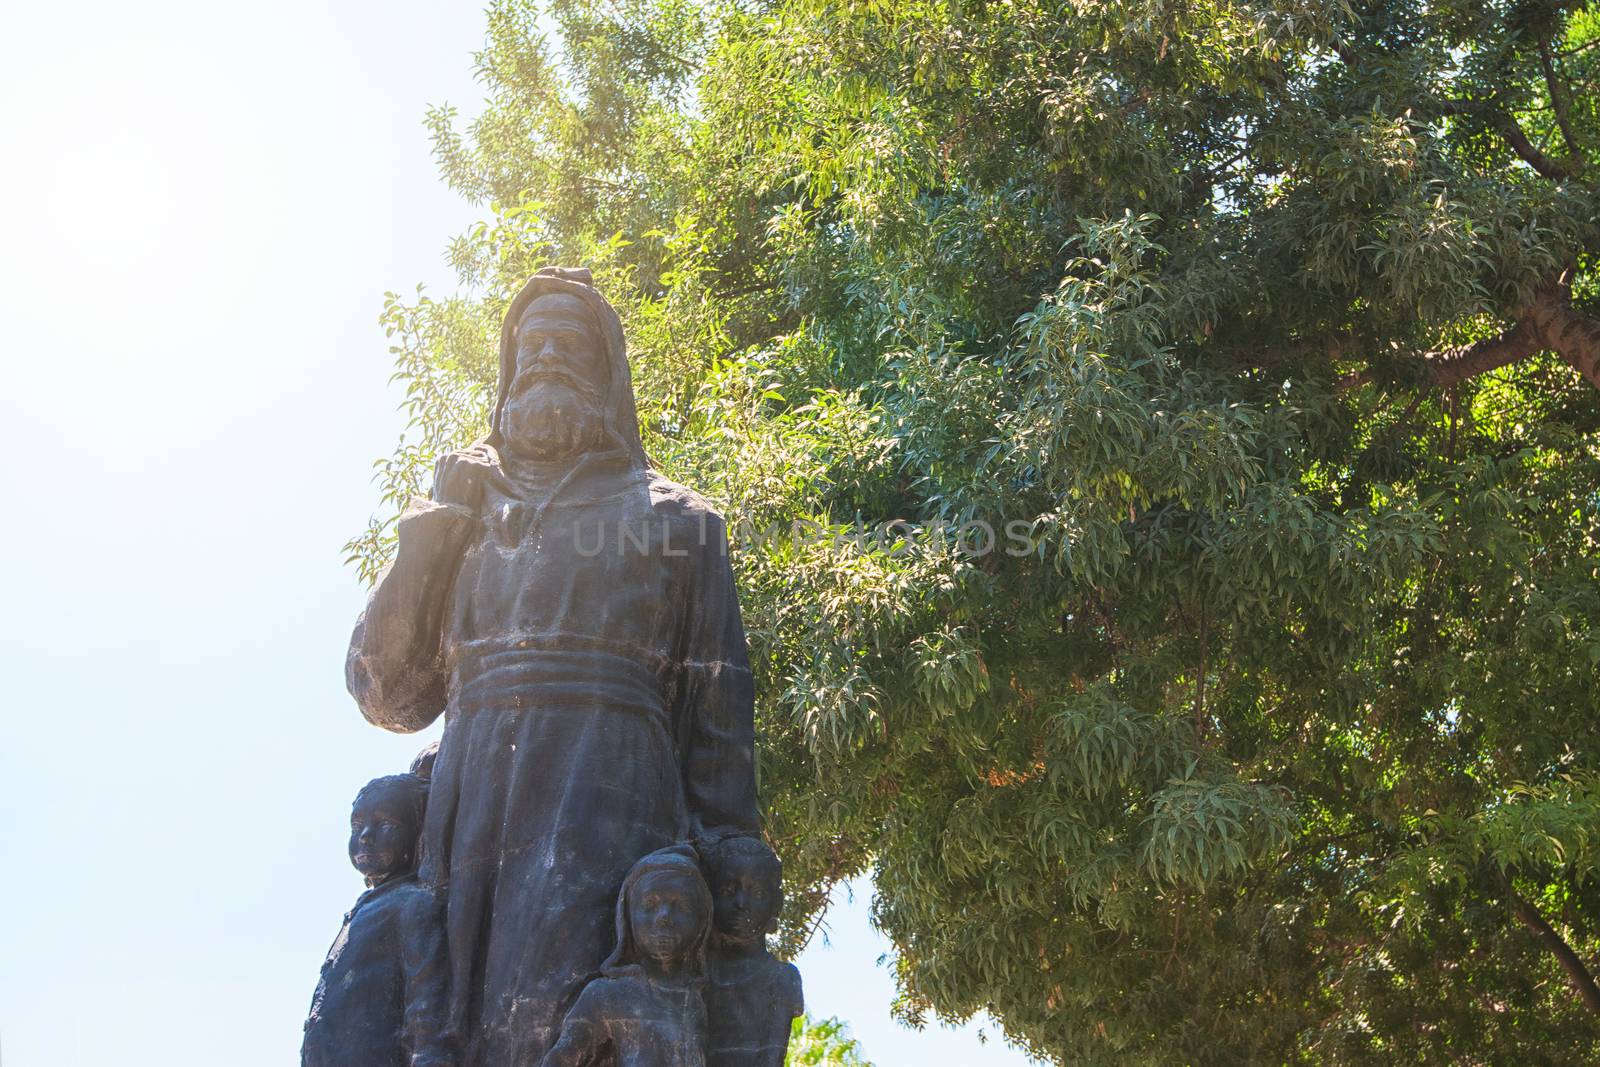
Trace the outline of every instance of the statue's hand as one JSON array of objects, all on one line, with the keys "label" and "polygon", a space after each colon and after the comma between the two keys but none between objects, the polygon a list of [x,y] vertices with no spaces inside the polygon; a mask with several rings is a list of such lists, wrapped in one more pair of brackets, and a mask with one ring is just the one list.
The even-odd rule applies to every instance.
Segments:
[{"label": "statue's hand", "polygon": [[495,465],[494,455],[485,445],[477,444],[463,450],[445,454],[437,461],[431,497],[437,502],[467,508],[475,513],[480,509],[487,480]]}]

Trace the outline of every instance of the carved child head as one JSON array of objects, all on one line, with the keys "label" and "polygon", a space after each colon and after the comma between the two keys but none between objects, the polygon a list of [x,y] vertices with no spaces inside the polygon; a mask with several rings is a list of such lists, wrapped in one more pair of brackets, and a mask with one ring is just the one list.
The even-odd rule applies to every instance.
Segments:
[{"label": "carved child head", "polygon": [[410,767],[410,773],[430,783],[440,750],[441,745],[440,741],[436,740],[426,745],[415,757]]},{"label": "carved child head", "polygon": [[503,413],[503,431],[510,450],[537,459],[560,459],[597,447],[605,434],[604,409],[608,372],[600,328],[593,311],[578,297],[563,293],[548,293],[531,300],[515,326],[515,369]]},{"label": "carved child head", "polygon": [[602,970],[610,974],[636,964],[653,973],[700,973],[704,967],[704,954],[712,919],[712,898],[691,849],[681,845],[658,850],[637,862],[625,880],[617,903],[618,946]]},{"label": "carved child head", "polygon": [[428,782],[412,773],[375,778],[361,789],[352,805],[349,850],[351,862],[373,887],[415,870],[428,789]]},{"label": "carved child head", "polygon": [[709,846],[704,851],[706,869],[714,902],[715,925],[718,935],[726,941],[741,944],[761,943],[767,933],[774,931],[783,902],[781,862],[773,851],[759,838],[748,836],[732,836]]}]

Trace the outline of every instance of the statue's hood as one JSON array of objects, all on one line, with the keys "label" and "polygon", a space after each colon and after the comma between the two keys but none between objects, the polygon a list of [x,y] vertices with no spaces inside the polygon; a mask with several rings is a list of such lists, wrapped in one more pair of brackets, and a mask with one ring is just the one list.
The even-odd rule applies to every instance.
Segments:
[{"label": "statue's hood", "polygon": [[502,325],[499,352],[499,381],[488,443],[503,451],[502,416],[516,367],[515,329],[521,315],[531,301],[545,294],[565,294],[582,300],[592,311],[599,326],[604,358],[608,361],[609,379],[604,404],[605,427],[613,445],[626,453],[632,465],[641,468],[648,466],[640,438],[637,415],[620,319],[612,306],[593,286],[591,272],[586,268],[552,267],[541,268],[521,289],[508,306]]}]

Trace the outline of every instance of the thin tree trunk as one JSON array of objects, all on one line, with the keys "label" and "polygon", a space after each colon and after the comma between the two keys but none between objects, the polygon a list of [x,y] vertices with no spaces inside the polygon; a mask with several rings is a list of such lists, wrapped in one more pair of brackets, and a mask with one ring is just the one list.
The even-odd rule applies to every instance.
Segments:
[{"label": "thin tree trunk", "polygon": [[1534,906],[1515,891],[1507,879],[1506,892],[1514,914],[1555,956],[1583,1001],[1592,1012],[1600,1013],[1600,987],[1580,957],[1554,929]]}]

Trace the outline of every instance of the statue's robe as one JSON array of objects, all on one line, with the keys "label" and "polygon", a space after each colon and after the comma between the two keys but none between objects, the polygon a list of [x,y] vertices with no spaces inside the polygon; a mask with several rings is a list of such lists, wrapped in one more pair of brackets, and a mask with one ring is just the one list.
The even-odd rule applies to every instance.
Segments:
[{"label": "statue's robe", "polygon": [[612,912],[620,884],[636,859],[714,826],[756,830],[751,679],[722,520],[699,496],[658,476],[619,450],[587,457],[565,474],[515,478],[501,467],[491,479],[480,517],[454,506],[418,500],[400,521],[398,555],[375,589],[354,636],[349,661],[349,686],[369,719],[394,729],[420,729],[445,708],[446,726],[434,773],[423,838],[422,878],[445,893],[452,990],[450,1025],[467,1067],[535,1065],[558,1035],[562,1013],[613,948]]}]

